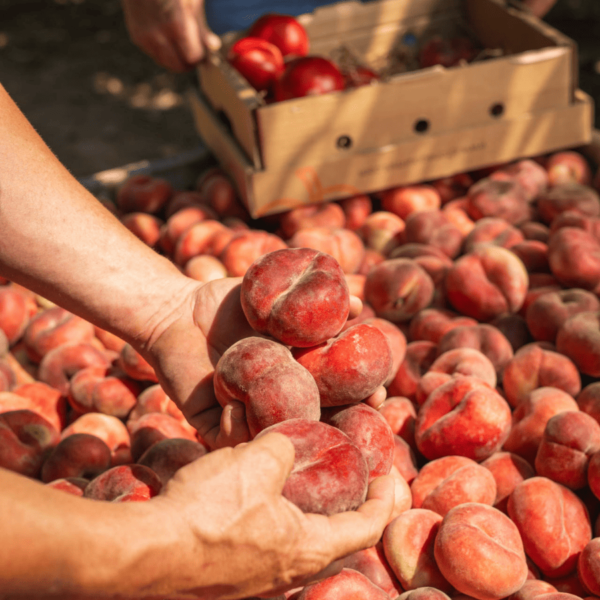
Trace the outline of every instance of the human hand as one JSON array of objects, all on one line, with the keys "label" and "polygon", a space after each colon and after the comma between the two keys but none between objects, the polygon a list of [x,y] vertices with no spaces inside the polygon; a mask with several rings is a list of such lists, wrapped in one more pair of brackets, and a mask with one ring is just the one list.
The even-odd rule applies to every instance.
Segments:
[{"label": "human hand", "polygon": [[196,594],[200,598],[238,598],[263,594],[274,595],[335,574],[343,568],[336,560],[362,549],[373,546],[380,538],[391,513],[394,500],[393,481],[389,476],[376,479],[369,488],[367,500],[357,511],[341,513],[330,517],[303,513],[280,494],[294,462],[294,449],[289,440],[280,434],[271,433],[249,443],[212,452],[178,471],[160,495],[147,504],[149,509],[158,509],[159,519],[170,524],[174,521],[180,525],[175,531],[178,542],[170,561],[174,581],[187,581],[187,587],[152,591]]},{"label": "human hand", "polygon": [[[174,311],[170,309],[170,314],[155,319],[162,324],[148,335],[140,350],[154,368],[164,390],[179,406],[188,420],[198,431],[204,442],[214,449],[249,441],[250,435],[246,423],[244,405],[235,401],[222,409],[214,395],[213,382],[214,369],[221,355],[236,342],[246,337],[259,335],[249,325],[241,307],[240,294],[241,278],[226,278],[202,284],[190,280],[190,285]],[[377,409],[385,399],[386,390],[381,387],[365,402]],[[359,298],[351,297],[350,318],[359,314],[362,308]]]},{"label": "human hand", "polygon": [[204,0],[122,0],[126,24],[131,40],[158,64],[172,71],[181,72],[189,70],[205,56],[207,51],[219,50],[221,43],[219,37],[210,30],[206,22],[204,10]]},{"label": "human hand", "polygon": [[534,15],[541,18],[545,16],[555,4],[557,0],[523,0],[523,3],[528,7]]}]

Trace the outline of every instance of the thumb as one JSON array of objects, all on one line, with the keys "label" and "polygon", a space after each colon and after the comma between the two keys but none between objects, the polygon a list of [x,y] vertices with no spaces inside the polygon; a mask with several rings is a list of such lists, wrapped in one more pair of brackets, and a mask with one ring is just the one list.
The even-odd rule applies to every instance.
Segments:
[{"label": "thumb", "polygon": [[220,37],[211,30],[206,21],[204,10],[198,17],[198,29],[201,42],[208,52],[216,52],[221,48],[222,44]]}]

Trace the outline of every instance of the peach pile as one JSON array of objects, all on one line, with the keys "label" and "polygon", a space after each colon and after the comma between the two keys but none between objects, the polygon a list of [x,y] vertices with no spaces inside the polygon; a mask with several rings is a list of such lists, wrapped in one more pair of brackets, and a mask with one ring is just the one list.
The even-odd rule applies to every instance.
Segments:
[{"label": "peach pile", "polygon": [[[345,558],[339,575],[287,593],[285,598],[319,600],[332,598],[476,600],[564,600],[600,597],[600,376],[600,204],[587,161],[571,150],[414,186],[405,186],[317,206],[307,206],[257,220],[250,219],[228,178],[216,167],[200,175],[194,190],[176,190],[159,180],[135,177],[121,190],[112,209],[130,230],[202,284],[220,277],[241,276],[241,310],[256,333],[228,347],[215,367],[214,388],[219,407],[242,407],[251,439],[276,430],[289,437],[297,452],[283,495],[303,510],[330,515],[360,506],[374,477],[391,474],[396,490],[395,508],[379,544]],[[129,344],[8,281],[0,286],[0,465],[64,492],[105,501],[151,501],[178,469],[211,451],[163,390],[151,365]],[[362,313],[356,307],[353,295],[363,300]]]}]

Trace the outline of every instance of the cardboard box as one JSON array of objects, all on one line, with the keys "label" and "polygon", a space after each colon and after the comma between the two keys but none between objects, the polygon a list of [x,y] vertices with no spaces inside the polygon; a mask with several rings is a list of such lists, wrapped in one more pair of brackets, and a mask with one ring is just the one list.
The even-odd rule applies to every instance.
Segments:
[{"label": "cardboard box", "polygon": [[523,10],[505,6],[504,0],[381,0],[364,4],[351,1],[326,6],[300,18],[310,36],[312,54],[328,55],[344,44],[366,65],[379,66],[408,31],[422,38],[438,32],[470,31],[484,47],[503,49],[503,56],[449,69],[439,66],[395,75],[384,82],[360,88],[266,105],[261,97],[225,59],[226,47],[236,36],[224,36],[225,49],[198,68],[199,90],[189,98],[199,133],[233,179],[253,218],[309,204],[441,177],[497,163],[589,143],[594,111],[590,97],[577,89],[577,54],[574,42]]}]

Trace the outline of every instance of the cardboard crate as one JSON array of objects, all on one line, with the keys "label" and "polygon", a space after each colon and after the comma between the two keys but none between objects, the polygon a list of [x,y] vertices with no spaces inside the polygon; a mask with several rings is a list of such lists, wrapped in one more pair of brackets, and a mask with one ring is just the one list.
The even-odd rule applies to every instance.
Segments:
[{"label": "cardboard crate", "polygon": [[577,88],[577,52],[574,42],[525,11],[505,5],[504,0],[381,0],[363,4],[351,1],[326,6],[299,18],[309,33],[312,53],[327,55],[344,44],[366,65],[380,64],[407,31],[423,37],[439,31],[470,31],[485,47],[504,49],[501,57],[447,69],[440,66],[394,75],[389,80],[365,87],[266,105],[261,97],[225,59],[227,45],[242,33],[224,36],[224,49],[197,68],[200,89],[190,94],[190,103],[199,133],[235,183],[252,216],[257,217],[305,205],[437,178],[497,163],[589,143],[593,117],[592,100]]}]

